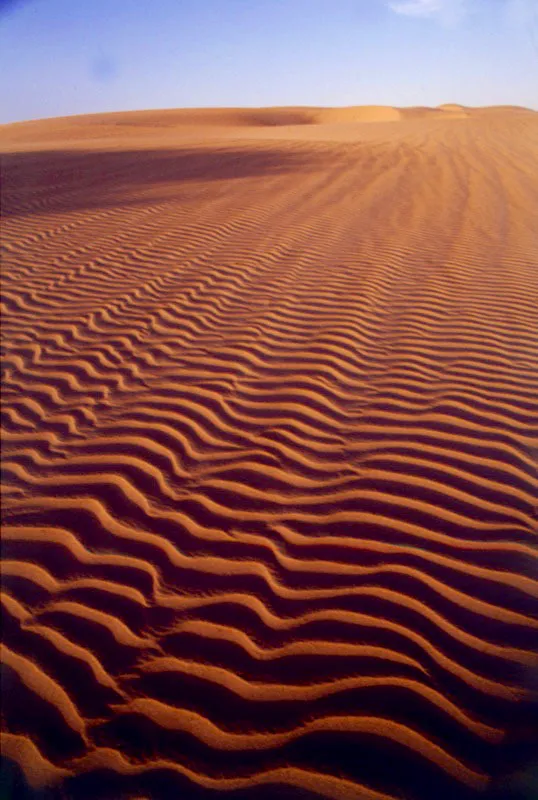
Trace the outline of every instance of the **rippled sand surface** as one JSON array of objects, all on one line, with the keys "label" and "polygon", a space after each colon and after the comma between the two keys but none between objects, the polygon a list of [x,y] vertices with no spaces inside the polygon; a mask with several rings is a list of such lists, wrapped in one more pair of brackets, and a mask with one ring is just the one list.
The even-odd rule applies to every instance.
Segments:
[{"label": "rippled sand surface", "polygon": [[471,109],[450,105],[435,109],[269,109],[138,112],[40,121],[2,126],[3,548],[3,751],[6,783],[15,798],[228,798],[236,800],[473,800],[499,788],[532,758],[538,631],[537,509],[538,329],[538,114],[515,108]]}]

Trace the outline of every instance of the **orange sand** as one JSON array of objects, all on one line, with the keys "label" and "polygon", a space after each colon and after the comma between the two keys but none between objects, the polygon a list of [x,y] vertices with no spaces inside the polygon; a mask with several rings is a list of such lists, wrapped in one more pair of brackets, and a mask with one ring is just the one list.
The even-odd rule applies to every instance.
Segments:
[{"label": "orange sand", "polygon": [[2,126],[3,539],[4,699],[2,750],[12,780],[55,797],[324,798],[368,800],[478,798],[517,769],[530,740],[530,676],[536,667],[538,632],[537,508],[538,324],[538,114],[511,106],[480,110],[447,103],[435,109],[379,107],[176,110],[105,114]]}]

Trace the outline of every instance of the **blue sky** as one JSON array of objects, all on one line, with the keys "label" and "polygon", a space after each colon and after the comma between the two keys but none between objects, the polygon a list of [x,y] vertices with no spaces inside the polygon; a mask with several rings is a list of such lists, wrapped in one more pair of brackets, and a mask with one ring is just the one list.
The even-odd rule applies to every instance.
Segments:
[{"label": "blue sky", "polygon": [[331,105],[379,104],[404,105],[435,105],[446,102],[480,105],[504,103],[538,107],[538,0],[0,0],[0,122],[104,111],[153,108],[211,106]]}]

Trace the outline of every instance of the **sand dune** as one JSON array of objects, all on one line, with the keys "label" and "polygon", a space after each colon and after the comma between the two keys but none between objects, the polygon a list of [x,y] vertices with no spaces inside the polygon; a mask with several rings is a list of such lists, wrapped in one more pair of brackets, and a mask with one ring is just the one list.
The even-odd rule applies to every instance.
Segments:
[{"label": "sand dune", "polygon": [[538,242],[534,210],[538,204],[538,114],[514,107],[475,109],[451,103],[434,108],[349,108],[193,109],[106,114],[21,123],[0,127],[3,154],[2,329],[3,338],[2,451],[4,700],[2,746],[7,779],[22,797],[46,797],[331,798],[335,800],[471,800],[488,794],[532,755],[533,673],[538,666],[537,458],[538,452]]}]

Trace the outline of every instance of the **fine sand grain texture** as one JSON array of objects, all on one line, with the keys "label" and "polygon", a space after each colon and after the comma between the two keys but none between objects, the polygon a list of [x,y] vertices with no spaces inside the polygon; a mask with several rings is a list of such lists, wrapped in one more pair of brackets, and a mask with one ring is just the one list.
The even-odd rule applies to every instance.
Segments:
[{"label": "fine sand grain texture", "polygon": [[514,107],[473,109],[449,103],[436,109],[379,107],[147,111],[18,123],[0,128],[2,150],[3,516],[3,750],[7,796],[53,800],[103,798],[231,798],[245,800],[463,800],[506,795],[506,781],[532,759],[538,636],[537,504],[538,338],[538,114]]}]

